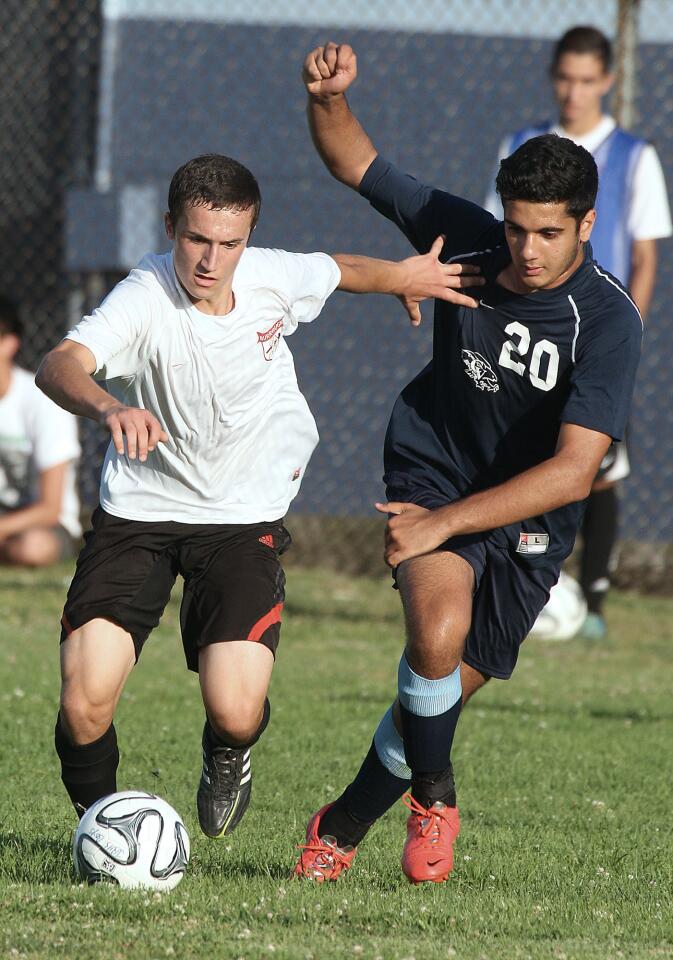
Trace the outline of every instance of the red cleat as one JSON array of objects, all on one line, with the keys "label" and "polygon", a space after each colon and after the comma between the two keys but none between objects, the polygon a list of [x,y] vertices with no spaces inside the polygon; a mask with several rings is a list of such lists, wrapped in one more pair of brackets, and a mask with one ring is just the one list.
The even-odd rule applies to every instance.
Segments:
[{"label": "red cleat", "polygon": [[333,804],[327,804],[311,817],[306,832],[306,843],[298,846],[302,852],[293,872],[294,876],[307,878],[316,882],[335,881],[342,872],[349,869],[356,854],[357,848],[350,846],[343,848],[338,847],[335,837],[329,836],[319,836],[320,818]]},{"label": "red cleat", "polygon": [[449,807],[438,801],[429,809],[423,807],[408,793],[402,800],[411,812],[407,821],[407,836],[401,861],[403,872],[411,883],[432,882],[444,882],[453,868],[453,844],[459,833],[460,827],[459,813],[457,807]]}]

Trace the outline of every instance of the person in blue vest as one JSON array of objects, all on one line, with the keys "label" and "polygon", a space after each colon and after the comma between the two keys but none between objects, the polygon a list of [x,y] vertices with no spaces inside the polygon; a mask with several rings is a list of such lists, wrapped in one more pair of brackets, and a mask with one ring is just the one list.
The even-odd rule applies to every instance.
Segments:
[{"label": "person in blue vest", "polygon": [[[589,26],[576,26],[565,33],[555,46],[550,73],[559,112],[559,120],[524,128],[505,138],[500,147],[499,159],[511,155],[524,141],[550,131],[573,140],[593,154],[599,173],[597,216],[591,239],[595,259],[627,287],[644,318],[652,299],[657,267],[657,240],[671,235],[672,230],[666,186],[655,146],[617,126],[616,120],[602,111],[602,101],[613,85],[611,44],[601,31]],[[611,562],[617,537],[618,517],[618,481],[629,475],[629,463],[625,443],[614,444],[602,462],[588,502],[582,528],[583,546],[580,562],[580,581],[589,610],[580,634],[587,639],[602,639],[607,631],[602,608],[610,583]],[[502,206],[494,190],[489,191],[485,207],[496,216],[502,216]]]}]

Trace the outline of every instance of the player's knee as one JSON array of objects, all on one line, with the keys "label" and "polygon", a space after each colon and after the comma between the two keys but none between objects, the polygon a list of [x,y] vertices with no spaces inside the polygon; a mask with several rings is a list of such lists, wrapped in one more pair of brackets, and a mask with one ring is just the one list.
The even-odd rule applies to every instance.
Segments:
[{"label": "player's knee", "polygon": [[416,672],[430,679],[435,679],[447,675],[455,670],[461,661],[466,639],[470,626],[470,618],[459,611],[432,611],[408,625],[407,636],[407,654],[410,664]]},{"label": "player's knee", "polygon": [[267,698],[260,703],[255,699],[248,700],[217,707],[210,706],[208,710],[208,717],[214,732],[226,742],[248,746],[254,744],[259,738],[268,724],[270,713],[270,705]]},{"label": "player's knee", "polygon": [[4,552],[7,562],[13,565],[20,566],[37,567],[49,565],[57,561],[58,557],[58,545],[54,536],[49,530],[36,529],[27,531],[10,539],[6,544]]},{"label": "player's knee", "polygon": [[228,741],[244,744],[249,743],[257,733],[262,719],[263,711],[263,704],[252,704],[248,703],[225,708],[209,709],[209,720],[216,734]]},{"label": "player's knee", "polygon": [[65,685],[61,695],[60,704],[60,711],[61,721],[65,731],[74,743],[81,744],[93,742],[103,735],[112,722],[114,710],[114,702],[107,700],[94,700],[89,697],[79,688],[72,684]]}]

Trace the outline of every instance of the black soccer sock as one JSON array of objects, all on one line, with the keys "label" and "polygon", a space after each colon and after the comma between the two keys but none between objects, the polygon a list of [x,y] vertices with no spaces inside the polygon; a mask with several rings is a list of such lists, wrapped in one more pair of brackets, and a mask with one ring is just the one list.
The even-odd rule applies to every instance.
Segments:
[{"label": "black soccer sock", "polygon": [[411,712],[400,704],[400,708],[406,761],[412,771],[412,794],[417,801],[427,808],[437,801],[445,802],[448,806],[456,806],[456,796],[451,765],[451,749],[461,709],[461,703],[459,699],[450,709],[436,716],[420,716]]},{"label": "black soccer sock", "polygon": [[89,744],[81,745],[74,744],[63,728],[59,712],[55,729],[55,747],[61,762],[61,778],[77,814],[81,818],[86,809],[99,799],[117,791],[116,774],[119,761],[119,754],[115,729],[113,723],[99,739]]},{"label": "black soccer sock", "polygon": [[271,710],[269,698],[265,698],[262,718],[258,727],[254,734],[245,743],[235,742],[229,738],[216,732],[207,717],[205,723],[205,728],[210,739],[214,745],[225,746],[234,749],[247,749],[253,746],[261,737],[269,723]]},{"label": "black soccer sock", "polygon": [[322,816],[320,824],[320,836],[335,836],[338,846],[343,847],[350,845],[357,846],[362,840],[375,821],[396,803],[409,786],[409,782],[394,775],[381,763],[373,741],[356,777],[328,811]]},{"label": "black soccer sock", "polygon": [[583,546],[580,564],[580,583],[590,612],[601,615],[602,606],[610,585],[610,561],[617,540],[619,503],[615,485],[602,490],[592,492],[588,499],[582,527]]}]

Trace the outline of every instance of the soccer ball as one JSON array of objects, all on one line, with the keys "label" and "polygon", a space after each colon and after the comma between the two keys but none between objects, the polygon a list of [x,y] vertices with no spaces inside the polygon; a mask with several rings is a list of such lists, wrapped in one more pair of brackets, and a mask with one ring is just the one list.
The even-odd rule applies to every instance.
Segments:
[{"label": "soccer ball", "polygon": [[185,873],[190,853],[190,842],[184,823],[177,813],[167,802],[152,794],[139,791],[123,791],[106,796],[91,806],[82,817],[73,838],[73,856],[77,877],[91,884],[102,881],[113,882],[124,888],[150,888],[156,890],[171,890],[179,883]]},{"label": "soccer ball", "polygon": [[570,576],[561,571],[559,582],[551,589],[549,600],[539,615],[529,635],[547,641],[559,641],[568,640],[575,636],[582,625],[587,613],[587,606],[580,585]]}]

